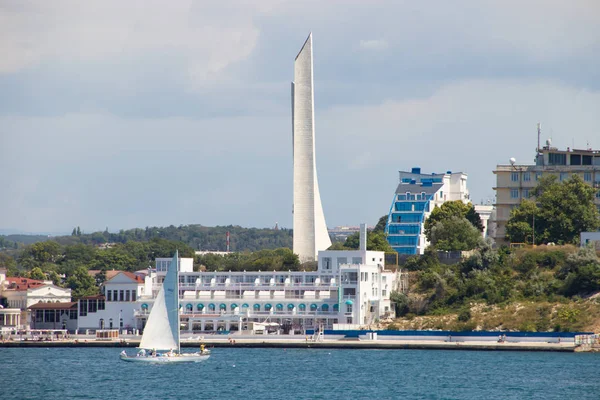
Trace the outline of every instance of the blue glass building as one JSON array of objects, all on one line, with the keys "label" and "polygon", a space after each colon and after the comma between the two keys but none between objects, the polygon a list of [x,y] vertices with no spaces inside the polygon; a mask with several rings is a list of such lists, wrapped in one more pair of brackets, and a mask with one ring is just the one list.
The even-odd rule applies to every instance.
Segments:
[{"label": "blue glass building", "polygon": [[448,172],[440,174],[422,174],[420,168],[416,167],[409,171],[399,171],[400,178],[389,213],[385,230],[388,242],[394,250],[400,254],[409,255],[423,254],[428,243],[424,234],[424,222],[434,207],[442,204],[446,201],[468,199],[468,192],[466,188],[466,174]]}]

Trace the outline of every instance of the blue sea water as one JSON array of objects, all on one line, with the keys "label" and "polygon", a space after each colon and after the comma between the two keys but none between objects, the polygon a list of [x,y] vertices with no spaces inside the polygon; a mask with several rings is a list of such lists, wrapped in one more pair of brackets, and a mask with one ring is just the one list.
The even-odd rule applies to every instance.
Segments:
[{"label": "blue sea water", "polygon": [[600,354],[459,351],[455,350],[359,350],[215,348],[209,361],[197,364],[163,365],[143,365],[119,361],[120,348],[0,348],[0,399],[231,399],[235,398],[254,399],[509,399],[600,399]]}]

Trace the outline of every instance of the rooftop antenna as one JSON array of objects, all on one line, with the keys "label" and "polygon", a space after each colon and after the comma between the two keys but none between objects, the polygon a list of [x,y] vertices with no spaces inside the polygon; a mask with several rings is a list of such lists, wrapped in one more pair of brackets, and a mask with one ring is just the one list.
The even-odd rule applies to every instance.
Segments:
[{"label": "rooftop antenna", "polygon": [[537,152],[539,156],[540,150],[540,145],[541,127],[541,122],[538,122],[537,125]]}]

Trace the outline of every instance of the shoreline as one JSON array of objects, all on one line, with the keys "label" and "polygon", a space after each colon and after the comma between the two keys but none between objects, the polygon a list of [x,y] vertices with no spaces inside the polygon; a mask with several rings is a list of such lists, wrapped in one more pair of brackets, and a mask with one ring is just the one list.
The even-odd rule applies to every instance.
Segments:
[{"label": "shoreline", "polygon": [[[378,349],[399,350],[417,349],[422,350],[462,350],[485,351],[572,352],[591,351],[582,346],[578,346],[573,343],[523,342],[505,342],[501,343],[477,341],[463,341],[451,342],[424,340],[338,340],[307,341],[302,339],[272,338],[235,338],[235,343],[230,343],[228,338],[213,338],[209,337],[202,340],[182,340],[180,348],[197,348],[202,343],[208,347],[223,348],[293,348],[336,349],[365,349],[374,350]],[[90,339],[74,339],[47,341],[7,341],[0,344],[0,348],[98,348],[103,347],[126,348],[136,348],[140,343],[139,339],[100,340]]]}]

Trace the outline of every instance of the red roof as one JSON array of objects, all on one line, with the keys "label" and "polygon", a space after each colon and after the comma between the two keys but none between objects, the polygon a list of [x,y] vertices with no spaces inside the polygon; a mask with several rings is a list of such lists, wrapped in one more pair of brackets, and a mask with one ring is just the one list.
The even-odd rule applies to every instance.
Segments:
[{"label": "red roof", "polygon": [[20,291],[24,291],[28,289],[42,286],[45,284],[43,281],[26,278],[18,277],[7,277],[6,279],[9,283],[8,289]]},{"label": "red roof", "polygon": [[[133,273],[125,271],[117,270],[110,270],[106,271],[106,281],[107,281],[115,277],[117,274],[122,273],[129,277],[133,280],[139,282],[143,282],[143,279],[137,275]],[[88,270],[88,274],[91,276],[96,277],[97,274],[101,272],[101,270]]]},{"label": "red roof", "polygon": [[49,303],[43,302],[39,302],[31,306],[27,309],[36,310],[54,310],[77,309],[77,302],[59,302]]},{"label": "red roof", "polygon": [[125,271],[116,271],[112,270],[114,271],[107,271],[106,276],[106,281],[110,280],[120,273],[121,273],[125,275],[135,281],[141,283],[143,282],[143,279],[137,275],[133,273]]}]

